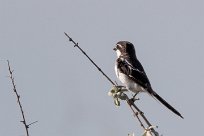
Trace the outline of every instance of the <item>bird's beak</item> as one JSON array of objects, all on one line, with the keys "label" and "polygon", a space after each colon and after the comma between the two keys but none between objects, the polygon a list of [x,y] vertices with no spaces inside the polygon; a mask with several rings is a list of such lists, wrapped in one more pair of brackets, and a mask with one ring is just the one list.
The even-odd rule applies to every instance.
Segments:
[{"label": "bird's beak", "polygon": [[118,49],[114,48],[112,49],[115,51]]}]

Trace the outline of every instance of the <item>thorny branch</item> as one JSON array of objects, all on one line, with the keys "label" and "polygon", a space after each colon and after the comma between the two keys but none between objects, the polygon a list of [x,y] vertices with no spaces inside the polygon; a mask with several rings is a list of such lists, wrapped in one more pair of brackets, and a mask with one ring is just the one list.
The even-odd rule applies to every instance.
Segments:
[{"label": "thorny branch", "polygon": [[13,69],[12,71],[10,65],[9,60],[7,60],[9,73],[10,74],[9,77],[11,80],[13,86],[13,90],[16,95],[17,99],[17,102],[20,108],[21,113],[23,120],[19,122],[22,122],[24,125],[26,132],[26,136],[29,136],[29,131],[28,130],[29,126],[37,122],[39,121],[36,121],[29,124],[27,124],[27,122],[25,118],[25,115],[23,109],[22,104],[20,100],[20,96],[17,91],[13,75]]},{"label": "thorny branch", "polygon": [[[147,119],[142,111],[135,105],[134,101],[131,100],[133,99],[130,99],[127,97],[126,101],[129,106],[134,114],[135,118],[136,116],[137,118],[140,123],[141,126],[145,131],[146,129],[144,125],[139,117],[139,115],[141,116],[146,123],[149,129],[150,128],[154,134],[154,131],[156,134],[156,132],[149,121]],[[90,58],[78,44],[78,43],[75,42],[68,34],[64,32],[64,34],[68,37],[69,41],[73,43],[74,45],[74,47],[76,47],[86,56],[99,71],[110,81],[110,83],[116,87],[118,86],[107,76],[95,62]]]},{"label": "thorny branch", "polygon": [[27,124],[24,113],[22,105],[20,99],[20,95],[18,94],[14,80],[13,74],[13,70],[11,70],[11,68],[8,60],[7,60],[9,71],[9,75],[10,73],[9,78],[11,79],[13,87],[13,90],[16,95],[17,98],[17,102],[20,108],[22,117],[23,119],[23,121],[20,121],[23,123],[25,127],[27,136],[29,136],[29,130],[28,132],[29,125],[27,125]]}]

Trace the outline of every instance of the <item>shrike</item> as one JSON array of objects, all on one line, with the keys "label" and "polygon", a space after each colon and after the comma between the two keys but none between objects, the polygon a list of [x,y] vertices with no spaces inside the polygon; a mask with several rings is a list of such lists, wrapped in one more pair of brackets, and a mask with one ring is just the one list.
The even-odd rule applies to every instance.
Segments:
[{"label": "shrike", "polygon": [[116,75],[120,81],[124,84],[127,89],[137,94],[137,93],[142,92],[146,92],[158,100],[165,106],[174,113],[182,118],[183,118],[181,114],[174,108],[169,104],[152,89],[150,82],[143,68],[143,67],[139,61],[136,56],[135,50],[133,44],[127,41],[121,41],[117,43],[115,48],[113,49],[115,50],[117,55],[117,59],[115,65],[115,69]]}]

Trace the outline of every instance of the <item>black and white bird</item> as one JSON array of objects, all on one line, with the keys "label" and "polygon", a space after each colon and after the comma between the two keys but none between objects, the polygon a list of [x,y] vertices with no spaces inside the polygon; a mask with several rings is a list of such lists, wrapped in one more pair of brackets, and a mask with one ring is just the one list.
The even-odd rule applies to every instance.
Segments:
[{"label": "black and white bird", "polygon": [[146,92],[158,100],[165,106],[174,113],[182,118],[183,118],[181,114],[174,108],[169,104],[152,89],[150,82],[143,68],[143,67],[137,58],[136,55],[135,51],[134,46],[133,44],[127,41],[121,41],[117,43],[115,48],[113,49],[115,50],[117,55],[117,59],[115,65],[115,69],[116,75],[120,81],[124,84],[127,89],[137,94],[137,93],[142,92]]}]

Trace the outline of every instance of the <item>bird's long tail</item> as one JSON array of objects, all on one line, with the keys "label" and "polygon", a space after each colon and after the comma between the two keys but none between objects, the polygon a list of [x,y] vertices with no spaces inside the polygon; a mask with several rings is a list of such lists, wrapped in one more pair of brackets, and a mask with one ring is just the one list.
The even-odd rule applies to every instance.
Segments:
[{"label": "bird's long tail", "polygon": [[168,103],[160,96],[154,91],[151,89],[151,95],[158,100],[165,106],[174,113],[182,118],[184,117],[174,108]]}]

